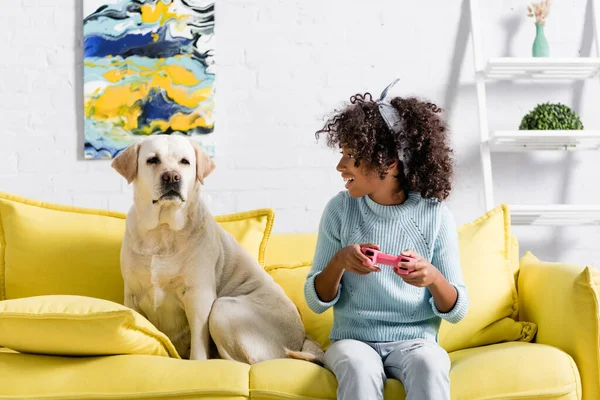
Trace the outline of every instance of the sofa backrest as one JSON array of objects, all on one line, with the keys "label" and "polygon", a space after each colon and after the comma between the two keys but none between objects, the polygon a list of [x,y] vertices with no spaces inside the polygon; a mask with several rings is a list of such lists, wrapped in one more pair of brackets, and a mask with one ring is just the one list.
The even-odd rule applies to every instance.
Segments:
[{"label": "sofa backrest", "polygon": [[307,265],[311,265],[313,258],[317,240],[317,232],[313,233],[272,233],[267,246],[265,257],[265,266],[271,266],[298,264]]},{"label": "sofa backrest", "polygon": [[[125,214],[103,210],[95,210],[50,204],[0,193],[0,300],[54,294],[68,294],[95,297],[123,304],[123,281],[120,269],[120,251],[125,228]],[[507,208],[502,205],[474,221],[459,228],[462,264],[466,282],[472,293],[470,312],[456,327],[443,322],[440,328],[440,341],[449,349],[458,349],[510,340],[530,340],[536,329],[531,324],[514,321],[518,315],[518,297],[514,280],[518,274],[519,251],[517,240],[510,232],[510,216]],[[317,233],[271,233],[274,217],[270,208],[214,217],[265,269],[282,287],[298,308],[308,333],[326,347],[333,317],[332,308],[319,316],[308,309],[304,296],[304,283],[311,266],[317,239]]]},{"label": "sofa backrest", "polygon": [[[120,267],[120,252],[125,229],[126,214],[122,213],[51,204],[2,193],[0,193],[0,300],[44,295],[65,294],[95,297],[123,304],[124,288]],[[275,213],[270,209],[260,209],[243,212],[216,216],[215,220],[239,242],[259,263],[264,264],[264,254],[273,223]]]}]

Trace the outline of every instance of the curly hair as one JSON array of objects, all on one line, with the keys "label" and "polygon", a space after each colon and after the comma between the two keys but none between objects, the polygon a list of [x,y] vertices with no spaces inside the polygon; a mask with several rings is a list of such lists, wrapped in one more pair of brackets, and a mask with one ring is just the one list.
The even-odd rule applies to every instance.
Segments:
[{"label": "curly hair", "polygon": [[[388,166],[394,162],[398,161],[398,191],[417,191],[425,198],[435,198],[441,201],[447,198],[451,192],[454,164],[453,151],[449,145],[448,130],[446,125],[439,115],[441,109],[434,104],[414,97],[407,98],[395,97],[390,102],[404,120],[404,127],[397,135],[389,129],[379,111],[378,104],[374,102],[370,93],[353,95],[350,99],[351,104],[334,116],[326,121],[324,128],[316,132],[317,141],[322,133],[327,133],[327,146],[332,147],[347,148],[352,152],[357,168],[363,161],[368,169],[377,171],[382,180],[388,172]],[[405,167],[399,157],[400,151],[405,151],[408,161],[405,175]]]}]

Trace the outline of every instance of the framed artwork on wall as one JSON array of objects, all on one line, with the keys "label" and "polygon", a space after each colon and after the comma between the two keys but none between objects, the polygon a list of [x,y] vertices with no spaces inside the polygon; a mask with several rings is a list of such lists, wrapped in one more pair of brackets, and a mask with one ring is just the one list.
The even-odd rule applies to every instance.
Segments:
[{"label": "framed artwork on wall", "polygon": [[112,159],[131,144],[145,136],[156,134],[185,134],[198,141],[210,156],[214,156],[215,67],[214,0],[83,0],[84,9],[83,32],[83,55],[84,158],[89,159]]}]

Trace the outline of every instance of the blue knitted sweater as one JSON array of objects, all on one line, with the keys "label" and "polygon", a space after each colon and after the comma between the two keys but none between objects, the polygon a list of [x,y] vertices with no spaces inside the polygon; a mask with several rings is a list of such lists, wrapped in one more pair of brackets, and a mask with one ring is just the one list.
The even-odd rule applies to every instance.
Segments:
[{"label": "blue knitted sweater", "polygon": [[[307,277],[304,290],[308,305],[315,313],[321,313],[334,306],[334,323],[329,337],[333,339],[352,339],[377,342],[407,340],[418,338],[437,340],[437,334],[442,318],[452,323],[460,321],[466,314],[469,304],[469,298],[463,279],[460,264],[458,238],[455,222],[447,207],[437,199],[425,199],[415,192],[410,192],[402,205],[386,206],[376,203],[367,196],[355,199],[349,196],[348,191],[342,191],[327,203],[320,223],[317,244],[312,267]],[[345,271],[336,297],[331,302],[324,302],[319,298],[314,285],[316,276],[324,269],[337,251],[346,246],[360,243],[374,243],[379,245],[381,251],[390,254],[398,254],[407,249],[413,250],[431,262],[459,292],[455,307],[447,313],[441,313],[435,306],[432,295],[427,288],[420,288],[405,283],[389,266],[381,265],[381,272],[360,275]]]}]

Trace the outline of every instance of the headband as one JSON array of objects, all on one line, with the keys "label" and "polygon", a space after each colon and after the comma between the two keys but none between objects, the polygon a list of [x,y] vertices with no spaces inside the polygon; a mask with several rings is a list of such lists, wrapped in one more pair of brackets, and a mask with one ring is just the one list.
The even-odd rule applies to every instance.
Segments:
[{"label": "headband", "polygon": [[[395,107],[391,105],[391,104],[387,98],[388,91],[400,80],[396,79],[386,87],[382,92],[378,100],[375,102],[378,106],[379,111],[383,119],[388,127],[393,133],[397,134],[403,131],[404,127],[404,120]],[[402,162],[404,169],[404,175],[407,176],[408,172],[409,153],[410,151],[406,138],[400,137],[400,149],[398,152],[398,159]]]}]

